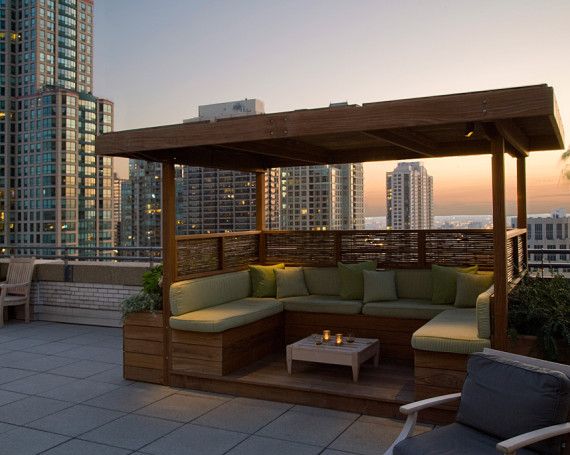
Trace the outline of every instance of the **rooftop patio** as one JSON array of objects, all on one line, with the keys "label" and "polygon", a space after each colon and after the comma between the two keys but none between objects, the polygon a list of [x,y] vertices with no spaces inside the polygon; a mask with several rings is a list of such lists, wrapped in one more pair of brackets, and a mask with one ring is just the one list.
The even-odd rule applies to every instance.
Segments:
[{"label": "rooftop patio", "polygon": [[[254,454],[258,453],[293,454],[381,454],[394,440],[404,424],[400,421],[345,412],[223,395],[127,381],[122,378],[122,333],[120,329],[44,322],[23,323],[11,322],[1,331],[0,339],[0,454],[100,455],[145,454]],[[431,429],[431,426],[420,426],[420,431]]]}]

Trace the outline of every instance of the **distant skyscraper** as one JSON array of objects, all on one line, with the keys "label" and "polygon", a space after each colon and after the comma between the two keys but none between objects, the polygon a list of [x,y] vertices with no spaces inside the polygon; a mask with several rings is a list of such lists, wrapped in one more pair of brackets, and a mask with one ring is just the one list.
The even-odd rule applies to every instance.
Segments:
[{"label": "distant skyscraper", "polygon": [[364,229],[363,176],[363,164],[342,164],[340,165],[324,165],[300,167],[287,167],[281,169],[281,192],[280,196],[281,204],[280,225],[283,230],[335,230]]},{"label": "distant skyscraper", "polygon": [[424,166],[419,162],[406,162],[398,164],[394,171],[386,173],[387,228],[396,230],[409,229],[432,229],[433,225],[433,177],[429,176]]},{"label": "distant skyscraper", "polygon": [[[564,209],[556,209],[550,216],[538,217],[529,217],[527,220],[527,240],[528,248],[533,249],[555,250],[556,249],[566,249],[570,248],[570,218]],[[536,262],[544,262],[547,268],[549,262],[568,263],[568,267],[562,269],[558,269],[559,272],[570,273],[570,256],[567,254],[540,254],[536,253],[530,259]],[[512,221],[512,228],[517,228],[517,220],[515,216]]]},{"label": "distant skyscraper", "polygon": [[93,2],[89,0],[16,0],[0,3],[0,105],[0,242],[16,245],[91,246],[112,246],[112,158],[95,156],[95,135],[113,130],[113,103],[93,96]]},{"label": "distant skyscraper", "polygon": [[117,173],[113,173],[113,218],[113,242],[115,246],[119,246],[121,243],[121,231],[122,195],[122,187],[127,180],[119,177]]}]

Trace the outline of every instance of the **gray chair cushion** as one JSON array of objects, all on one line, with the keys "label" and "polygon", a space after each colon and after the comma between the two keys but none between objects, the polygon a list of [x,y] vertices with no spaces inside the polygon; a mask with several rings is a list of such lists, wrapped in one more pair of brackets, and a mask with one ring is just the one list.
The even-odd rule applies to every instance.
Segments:
[{"label": "gray chair cushion", "polygon": [[[458,423],[454,423],[407,439],[399,443],[394,449],[393,455],[480,455],[491,454],[496,455],[499,453],[495,447],[500,440]],[[536,454],[536,452],[522,449],[516,452],[519,455],[527,455]]]},{"label": "gray chair cushion", "polygon": [[[488,354],[476,353],[470,357],[467,367],[467,377],[463,387],[461,400],[456,421],[503,440],[548,426],[565,422],[568,416],[569,404],[570,382],[567,376],[560,372],[536,367],[515,361]],[[532,446],[534,450],[546,453],[556,453],[559,441],[553,440]]]}]

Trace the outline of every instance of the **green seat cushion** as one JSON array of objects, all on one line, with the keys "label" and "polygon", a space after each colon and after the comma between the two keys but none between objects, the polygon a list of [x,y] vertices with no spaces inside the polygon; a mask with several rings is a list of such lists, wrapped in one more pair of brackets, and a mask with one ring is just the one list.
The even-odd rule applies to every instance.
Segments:
[{"label": "green seat cushion", "polygon": [[472,308],[476,307],[477,300],[480,294],[486,291],[493,283],[494,277],[492,273],[483,273],[479,274],[467,273],[457,273],[457,288],[455,301],[454,305],[459,308]]},{"label": "green seat cushion", "polygon": [[306,284],[310,294],[321,295],[329,295],[338,296],[340,293],[340,279],[338,267],[304,267],[303,270]]},{"label": "green seat cushion", "polygon": [[295,296],[304,296],[309,294],[305,281],[303,270],[301,267],[289,267],[284,269],[276,269],[274,270],[276,281],[276,294],[277,298],[281,298]]},{"label": "green seat cushion", "polygon": [[478,332],[476,312],[474,308],[466,308],[462,309],[451,309],[443,312],[436,316],[415,332],[412,337],[412,347],[419,350],[465,354],[481,351],[486,347],[490,347],[490,340],[485,338],[479,338]]},{"label": "green seat cushion", "polygon": [[188,280],[173,283],[170,288],[170,299],[171,313],[175,316],[213,306],[215,306],[247,297],[251,295],[251,284],[249,271],[240,271],[238,272],[228,273],[207,277]]},{"label": "green seat cushion", "polygon": [[432,302],[435,304],[453,304],[456,297],[457,283],[457,275],[459,272],[466,273],[476,273],[478,269],[478,266],[466,267],[462,268],[442,266],[433,264],[432,269],[433,285]]},{"label": "green seat cushion", "polygon": [[430,269],[400,269],[396,271],[396,279],[397,293],[399,298],[414,299],[432,299],[432,275]]},{"label": "green seat cushion", "polygon": [[360,314],[362,307],[362,302],[357,300],[342,300],[339,296],[317,295],[309,295],[307,296],[290,297],[279,300],[283,303],[285,311],[293,311],[317,313],[344,314]]},{"label": "green seat cushion", "polygon": [[170,326],[172,329],[188,331],[216,333],[248,324],[279,313],[283,311],[283,305],[277,300],[273,298],[258,298],[250,297],[177,316],[170,317]]},{"label": "green seat cushion", "polygon": [[390,301],[397,300],[396,281],[394,271],[377,271],[363,270],[364,292],[363,303],[379,301]]},{"label": "green seat cushion", "polygon": [[258,265],[249,265],[251,279],[252,293],[253,297],[276,297],[276,282],[274,270],[279,269],[284,269],[285,265],[282,263],[268,266]]},{"label": "green seat cushion", "polygon": [[376,270],[376,261],[365,261],[360,263],[350,264],[345,264],[341,262],[338,262],[338,266],[340,277],[340,295],[342,299],[349,300],[362,300],[364,295],[364,289],[363,270]]},{"label": "green seat cushion", "polygon": [[431,300],[423,299],[401,299],[393,301],[365,303],[361,312],[365,315],[407,319],[418,319],[429,320],[446,310],[455,308],[451,305],[432,305]]}]

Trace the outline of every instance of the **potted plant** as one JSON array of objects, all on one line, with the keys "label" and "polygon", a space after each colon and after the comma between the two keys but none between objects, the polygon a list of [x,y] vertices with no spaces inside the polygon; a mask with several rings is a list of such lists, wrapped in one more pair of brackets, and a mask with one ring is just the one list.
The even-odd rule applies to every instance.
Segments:
[{"label": "potted plant", "polygon": [[510,295],[509,306],[509,333],[512,352],[563,362],[570,360],[570,280],[561,275],[556,275],[551,278],[543,278],[536,276],[526,276]]},{"label": "potted plant", "polygon": [[143,276],[143,288],[139,293],[126,299],[121,303],[124,317],[123,331],[124,377],[127,379],[155,383],[164,383],[164,328],[162,310],[162,266],[158,265],[148,270]]}]

